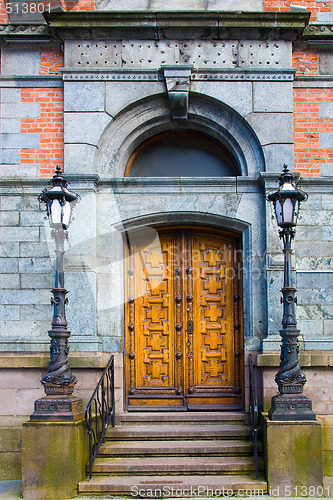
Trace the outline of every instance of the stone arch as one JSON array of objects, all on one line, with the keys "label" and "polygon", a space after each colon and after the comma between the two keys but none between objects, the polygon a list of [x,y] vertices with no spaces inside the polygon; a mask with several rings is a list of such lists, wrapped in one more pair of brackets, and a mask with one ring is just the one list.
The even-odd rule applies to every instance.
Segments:
[{"label": "stone arch", "polygon": [[166,94],[158,94],[134,103],[120,112],[104,131],[98,145],[98,149],[95,159],[95,172],[102,177],[123,177],[128,160],[137,147],[148,139],[160,133],[176,129],[188,129],[204,133],[214,138],[226,147],[234,157],[238,165],[239,171],[242,176],[257,177],[261,171],[265,171],[265,162],[260,142],[250,125],[233,109],[216,99],[196,93],[190,93],[188,120],[179,120],[175,121],[171,119],[168,99]]}]

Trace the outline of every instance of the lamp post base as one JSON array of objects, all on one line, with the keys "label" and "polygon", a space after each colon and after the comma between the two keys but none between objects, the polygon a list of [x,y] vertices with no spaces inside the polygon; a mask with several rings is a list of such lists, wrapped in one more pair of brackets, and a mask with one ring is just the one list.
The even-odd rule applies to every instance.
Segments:
[{"label": "lamp post base", "polygon": [[30,417],[30,421],[77,421],[84,418],[84,410],[82,404],[82,400],[70,397],[69,398],[58,396],[47,396],[35,401],[34,406],[34,412]]},{"label": "lamp post base", "polygon": [[312,403],[310,399],[303,395],[295,395],[279,394],[279,395],[272,397],[272,406],[268,413],[270,420],[277,421],[295,421],[316,420],[316,416],[312,409]]}]

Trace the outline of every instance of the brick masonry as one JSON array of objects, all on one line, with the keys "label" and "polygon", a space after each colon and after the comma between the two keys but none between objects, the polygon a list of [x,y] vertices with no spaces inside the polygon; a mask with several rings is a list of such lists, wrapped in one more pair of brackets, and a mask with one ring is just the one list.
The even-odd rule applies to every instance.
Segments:
[{"label": "brick masonry", "polygon": [[299,172],[302,176],[320,176],[322,168],[333,163],[333,122],[332,117],[333,89],[313,88],[307,89],[296,88],[294,91],[294,142],[295,170]]},{"label": "brick masonry", "polygon": [[50,176],[54,171],[56,165],[63,165],[63,90],[58,88],[34,89],[21,89],[21,102],[38,104],[40,108],[39,117],[21,119],[21,134],[39,136],[39,146],[29,148],[21,149],[20,156],[21,163],[23,167],[27,164],[32,164],[39,165],[40,177]]}]

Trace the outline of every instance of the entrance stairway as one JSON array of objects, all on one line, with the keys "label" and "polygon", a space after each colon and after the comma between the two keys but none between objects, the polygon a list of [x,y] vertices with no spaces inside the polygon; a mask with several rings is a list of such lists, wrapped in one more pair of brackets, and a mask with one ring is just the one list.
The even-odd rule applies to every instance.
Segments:
[{"label": "entrance stairway", "polygon": [[[256,482],[251,433],[247,415],[243,413],[188,412],[166,413],[129,413],[117,418],[116,427],[108,429],[105,445],[102,445],[94,464],[92,481],[86,480],[79,483],[79,494],[84,495],[122,495],[160,498],[165,497],[226,496],[247,491],[246,495],[267,493],[267,483],[261,476]],[[263,477],[263,459],[259,456],[259,473]]]}]

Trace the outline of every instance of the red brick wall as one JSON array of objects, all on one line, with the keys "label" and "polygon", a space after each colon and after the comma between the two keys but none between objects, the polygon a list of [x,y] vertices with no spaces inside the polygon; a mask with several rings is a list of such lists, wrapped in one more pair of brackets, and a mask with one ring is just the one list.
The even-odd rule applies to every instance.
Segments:
[{"label": "red brick wall", "polygon": [[318,75],[318,52],[316,49],[312,49],[308,48],[309,49],[293,49],[293,66],[296,70],[296,75]]},{"label": "red brick wall", "polygon": [[332,148],[326,149],[319,147],[319,133],[333,132],[333,123],[331,118],[319,118],[319,103],[324,102],[333,102],[333,89],[316,89],[296,88],[294,91],[294,137],[295,145],[294,149],[295,157],[295,170],[301,173],[302,176],[320,176],[320,166],[326,163],[333,163],[333,143]]},{"label": "red brick wall", "polygon": [[40,107],[40,117],[31,119],[27,118],[21,119],[21,133],[35,133],[40,134],[40,149],[21,149],[21,164],[32,163],[39,165],[41,177],[49,177],[54,171],[56,165],[63,166],[63,88],[55,88],[35,89],[27,88],[21,90],[21,101],[39,103]]},{"label": "red brick wall", "polygon": [[0,0],[0,23],[8,23],[8,17],[5,6],[5,2],[4,0]]},{"label": "red brick wall", "polygon": [[332,1],[324,2],[326,1],[306,0],[287,0],[283,1],[283,0],[278,1],[274,0],[263,0],[263,6],[265,11],[289,11],[291,4],[295,4],[299,6],[305,6],[307,11],[311,11],[311,21],[316,21],[316,12],[328,12],[332,11]]},{"label": "red brick wall", "polygon": [[62,50],[58,49],[53,50],[47,49],[49,50],[41,50],[41,74],[45,75],[46,74],[61,74],[60,70],[64,65],[64,55]]}]

